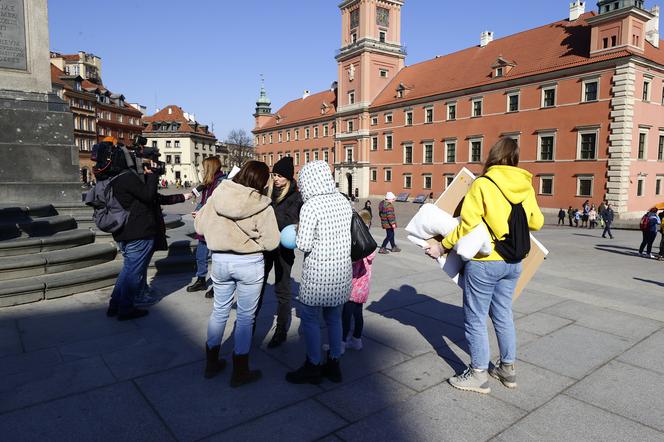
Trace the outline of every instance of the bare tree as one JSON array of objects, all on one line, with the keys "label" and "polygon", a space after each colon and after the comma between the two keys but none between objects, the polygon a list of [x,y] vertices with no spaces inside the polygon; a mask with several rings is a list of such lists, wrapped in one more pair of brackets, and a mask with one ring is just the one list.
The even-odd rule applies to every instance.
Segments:
[{"label": "bare tree", "polygon": [[243,129],[232,129],[228,135],[224,143],[228,149],[228,157],[230,165],[241,167],[245,162],[255,158],[255,152],[252,137]]}]

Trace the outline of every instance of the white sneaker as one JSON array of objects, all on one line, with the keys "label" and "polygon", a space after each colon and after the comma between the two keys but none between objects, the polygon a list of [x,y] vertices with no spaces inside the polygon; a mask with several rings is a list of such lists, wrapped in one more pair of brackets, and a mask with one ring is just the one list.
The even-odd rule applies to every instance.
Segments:
[{"label": "white sneaker", "polygon": [[362,339],[360,338],[356,338],[352,337],[347,341],[346,346],[347,348],[355,350],[362,350],[363,346]]},{"label": "white sneaker", "polygon": [[655,255],[651,254],[649,255],[650,259],[656,259]]}]

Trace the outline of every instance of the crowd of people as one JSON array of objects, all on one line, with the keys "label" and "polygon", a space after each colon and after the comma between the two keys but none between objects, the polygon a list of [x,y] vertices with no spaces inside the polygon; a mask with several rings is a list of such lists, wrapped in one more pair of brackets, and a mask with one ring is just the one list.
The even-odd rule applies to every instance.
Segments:
[{"label": "crowd of people", "polygon": [[[207,291],[208,260],[211,256],[212,287],[205,295],[214,299],[207,327],[205,378],[214,378],[226,368],[226,362],[220,355],[221,343],[233,303],[237,305],[233,342],[231,386],[236,387],[259,380],[262,372],[251,367],[249,360],[257,316],[263,304],[269,274],[274,269],[274,292],[277,298],[275,331],[268,344],[268,349],[279,347],[287,340],[291,319],[291,301],[297,296],[299,317],[306,349],[303,366],[284,375],[287,382],[318,384],[325,380],[342,382],[341,357],[347,349],[362,350],[363,306],[369,297],[372,268],[377,254],[399,253],[394,234],[397,224],[391,192],[379,205],[379,217],[386,236],[380,248],[355,262],[351,259],[353,210],[349,198],[338,192],[328,164],[322,161],[312,161],[303,166],[296,182],[292,158],[284,157],[271,168],[261,161],[248,161],[232,179],[223,176],[218,159],[205,159],[202,197],[193,215],[198,242],[196,279],[187,291]],[[461,209],[461,224],[443,242],[425,250],[432,259],[449,252],[460,238],[484,221],[490,229],[496,249],[488,256],[478,256],[468,263],[464,275],[464,326],[472,362],[465,371],[448,380],[453,387],[483,393],[489,393],[488,376],[492,376],[510,388],[516,387],[516,345],[512,306],[512,295],[521,271],[521,261],[528,253],[518,244],[525,244],[528,232],[542,227],[543,217],[537,205],[530,174],[519,167],[519,148],[513,140],[503,137],[491,148],[482,177],[473,183]],[[125,263],[109,303],[108,316],[124,320],[142,317],[148,313],[137,305],[137,298],[146,282],[147,265],[154,250],[160,201],[156,177],[148,173],[142,183],[133,175],[113,183],[113,188],[130,214],[127,224],[114,235],[125,257]],[[486,321],[491,317],[500,347],[500,359],[490,366]],[[291,272],[295,259],[294,246],[304,254],[299,291],[293,294]],[[359,214],[366,225],[371,226],[372,205],[368,200]],[[295,244],[286,244],[283,232],[295,224],[296,230]],[[326,324],[327,344],[323,347],[320,323],[321,316]],[[189,199],[191,194],[171,196],[169,202]],[[525,221],[520,225],[512,222],[520,216]],[[520,239],[516,247],[507,243]]]}]

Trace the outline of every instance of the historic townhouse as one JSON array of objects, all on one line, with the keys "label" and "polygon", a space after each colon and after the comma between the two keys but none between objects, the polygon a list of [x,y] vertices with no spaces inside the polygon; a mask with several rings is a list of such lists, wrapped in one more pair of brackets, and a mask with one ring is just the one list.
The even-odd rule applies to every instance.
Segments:
[{"label": "historic townhouse", "polygon": [[[280,155],[300,156],[297,165],[307,161],[302,155],[326,148],[340,190],[362,196],[381,195],[388,191],[439,195],[462,166],[478,173],[491,145],[501,136],[511,136],[520,143],[522,166],[532,172],[540,204],[549,210],[605,199],[614,204],[622,217],[634,217],[664,197],[664,54],[659,37],[659,8],[646,9],[643,0],[601,0],[594,12],[585,12],[585,2],[575,1],[570,6],[568,18],[497,40],[489,30],[482,33],[479,45],[404,68],[405,51],[400,39],[401,0],[347,0],[340,4],[342,19],[342,46],[337,55],[339,79],[334,89],[291,102],[273,114],[265,100],[257,102],[255,134],[259,155],[267,161]],[[328,122],[330,139],[302,138],[303,130]]]},{"label": "historic townhouse", "polygon": [[207,125],[203,125],[196,121],[195,116],[183,111],[179,106],[169,105],[151,116],[144,118],[143,136],[148,139],[148,145],[160,149],[160,159],[166,163],[166,179],[173,184],[176,180],[197,184],[201,181],[202,162],[205,158],[217,155],[216,137],[209,129]]}]

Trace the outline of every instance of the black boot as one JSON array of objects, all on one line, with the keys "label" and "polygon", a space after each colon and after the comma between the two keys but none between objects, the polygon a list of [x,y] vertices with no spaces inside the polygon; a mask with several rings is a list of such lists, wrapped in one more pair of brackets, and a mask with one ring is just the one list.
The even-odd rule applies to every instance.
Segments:
[{"label": "black boot", "polygon": [[206,366],[204,374],[205,378],[209,379],[217,375],[224,369],[226,365],[226,361],[222,359],[219,359],[220,345],[215,346],[211,348],[206,345]]},{"label": "black boot", "polygon": [[206,290],[207,286],[206,282],[206,278],[200,277],[198,277],[196,281],[191,285],[187,287],[186,291],[189,292],[194,292]]},{"label": "black boot", "polygon": [[338,383],[342,382],[342,375],[341,373],[339,359],[335,359],[330,357],[328,351],[328,357],[326,363],[322,366],[321,371],[322,376],[328,378],[331,382]]},{"label": "black boot", "polygon": [[133,309],[127,312],[123,313],[118,313],[117,318],[120,321],[132,320],[146,316],[149,314],[149,311],[144,309],[134,308]]},{"label": "black boot", "polygon": [[249,361],[248,354],[238,355],[234,353],[233,356],[233,370],[230,382],[230,386],[234,388],[257,381],[263,376],[260,370],[249,370]]},{"label": "black boot", "polygon": [[321,369],[321,365],[315,365],[308,360],[308,357],[303,366],[296,370],[292,372],[286,373],[286,381],[296,384],[303,384],[308,383],[316,385],[320,384],[322,382]]},{"label": "black boot", "polygon": [[286,330],[281,327],[277,326],[277,327],[273,336],[267,346],[270,349],[278,347],[283,343],[285,342],[287,338],[287,334]]},{"label": "black boot", "polygon": [[214,288],[212,287],[206,292],[205,297],[205,298],[209,299],[213,299],[214,297]]}]

